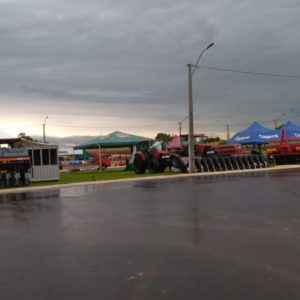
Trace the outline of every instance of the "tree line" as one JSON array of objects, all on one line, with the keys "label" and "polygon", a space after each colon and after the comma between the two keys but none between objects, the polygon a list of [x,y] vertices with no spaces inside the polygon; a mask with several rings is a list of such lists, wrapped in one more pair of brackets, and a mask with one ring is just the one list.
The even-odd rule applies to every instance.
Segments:
[{"label": "tree line", "polygon": [[[167,133],[157,133],[155,139],[160,140],[166,143],[167,143],[175,136]],[[221,144],[226,142],[226,141],[217,136],[216,137],[212,137],[206,136],[205,138],[205,142],[208,143],[219,143]]]}]

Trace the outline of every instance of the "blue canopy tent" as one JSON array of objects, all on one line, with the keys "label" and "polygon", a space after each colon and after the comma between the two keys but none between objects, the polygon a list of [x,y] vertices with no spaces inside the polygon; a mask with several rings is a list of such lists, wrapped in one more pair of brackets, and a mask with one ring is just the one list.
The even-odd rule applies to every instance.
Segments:
[{"label": "blue canopy tent", "polygon": [[243,131],[241,131],[235,134],[232,138],[227,141],[227,144],[236,144],[238,143],[244,145],[248,145],[267,144],[270,139],[279,138],[281,137],[281,133],[280,130],[275,130],[269,129],[263,126],[257,122],[255,121],[252,125]]},{"label": "blue canopy tent", "polygon": [[285,128],[286,132],[286,134],[287,138],[298,137],[300,137],[300,126],[297,125],[290,121],[288,121],[283,127]]}]

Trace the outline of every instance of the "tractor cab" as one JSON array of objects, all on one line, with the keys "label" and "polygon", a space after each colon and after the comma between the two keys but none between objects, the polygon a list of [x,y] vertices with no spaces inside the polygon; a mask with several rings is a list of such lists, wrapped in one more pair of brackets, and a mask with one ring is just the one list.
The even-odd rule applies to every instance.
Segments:
[{"label": "tractor cab", "polygon": [[163,147],[164,149],[162,142],[157,140],[155,141],[149,146],[149,150],[152,151],[160,151],[164,150]]}]

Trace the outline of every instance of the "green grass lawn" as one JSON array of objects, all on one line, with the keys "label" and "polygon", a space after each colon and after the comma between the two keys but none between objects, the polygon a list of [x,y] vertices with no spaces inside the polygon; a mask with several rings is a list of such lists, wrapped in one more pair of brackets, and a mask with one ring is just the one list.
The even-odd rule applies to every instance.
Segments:
[{"label": "green grass lawn", "polygon": [[162,173],[152,174],[148,173],[142,174],[136,174],[132,171],[108,170],[102,172],[96,171],[88,171],[68,172],[64,172],[60,173],[60,179],[56,181],[39,182],[35,182],[31,183],[31,186],[39,186],[59,184],[77,183],[86,182],[112,180],[131,178],[137,178],[153,176],[171,175],[176,174],[171,172],[168,170]]}]

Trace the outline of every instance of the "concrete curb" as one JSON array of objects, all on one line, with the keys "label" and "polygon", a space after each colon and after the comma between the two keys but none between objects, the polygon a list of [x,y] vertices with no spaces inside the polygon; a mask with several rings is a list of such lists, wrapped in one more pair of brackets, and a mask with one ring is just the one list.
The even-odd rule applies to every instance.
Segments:
[{"label": "concrete curb", "polygon": [[263,172],[269,171],[268,172],[281,170],[296,169],[300,169],[300,165],[284,165],[280,166],[258,169],[237,170],[227,171],[221,171],[201,173],[195,173],[191,174],[187,173],[183,174],[182,173],[174,175],[165,175],[146,177],[132,178],[109,180],[97,181],[83,182],[79,183],[61,184],[49,185],[34,187],[28,186],[30,187],[22,187],[12,188],[0,190],[0,194],[22,193],[26,192],[39,191],[61,188],[68,188],[81,186],[110,184],[111,183],[116,183],[140,181],[150,180],[165,179],[175,179],[185,177],[196,177],[217,175],[232,174]]}]

